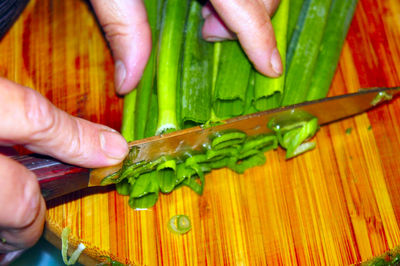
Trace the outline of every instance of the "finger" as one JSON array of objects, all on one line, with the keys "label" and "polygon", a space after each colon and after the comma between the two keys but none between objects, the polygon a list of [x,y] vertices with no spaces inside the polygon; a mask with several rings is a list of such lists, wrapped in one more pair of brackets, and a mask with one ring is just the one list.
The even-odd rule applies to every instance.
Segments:
[{"label": "finger", "polygon": [[113,130],[105,126],[92,123],[82,119],[73,117],[58,109],[36,91],[22,86],[2,78],[0,78],[0,114],[2,114],[2,123],[0,123],[0,145],[9,145],[20,144],[24,145],[31,151],[52,156],[65,162],[86,167],[98,167],[117,164],[127,155],[128,149],[127,144],[123,137]]},{"label": "finger", "polygon": [[271,18],[279,6],[280,0],[262,0],[263,3],[265,8],[266,8],[267,12]]},{"label": "finger", "polygon": [[206,4],[202,9],[202,15],[205,20],[202,29],[202,37],[208,41],[214,41],[231,40],[236,39],[236,35],[231,31],[228,28],[215,11],[210,5]]},{"label": "finger", "polygon": [[276,42],[273,28],[271,22],[269,12],[273,9],[269,10],[264,6],[264,3],[256,0],[233,0],[229,1],[219,0],[210,0],[218,14],[229,29],[236,34],[240,43],[250,60],[258,71],[270,77],[277,77],[282,74],[283,68],[279,52],[276,46]]},{"label": "finger", "polygon": [[139,81],[141,77],[151,51],[151,31],[147,21],[146,10],[142,0],[91,0],[91,2],[109,43],[112,51],[115,62],[115,84],[117,92],[123,94],[127,93],[135,87]]},{"label": "finger", "polygon": [[11,251],[31,247],[40,237],[42,233],[45,215],[45,203],[40,193],[40,189],[36,178],[33,173],[29,171],[23,166],[3,155],[0,155],[0,204],[1,208],[0,217],[0,237],[2,240],[0,246],[0,251]]}]

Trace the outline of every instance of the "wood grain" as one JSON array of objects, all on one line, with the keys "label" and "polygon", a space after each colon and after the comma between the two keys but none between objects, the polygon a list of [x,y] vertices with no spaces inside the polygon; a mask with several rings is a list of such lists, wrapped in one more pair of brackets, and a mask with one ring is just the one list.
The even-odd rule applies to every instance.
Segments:
[{"label": "wood grain", "polygon": [[[400,244],[400,120],[400,102],[398,98],[389,105],[381,106],[363,115],[324,127],[316,134],[317,149],[295,159],[285,161],[283,151],[267,152],[267,165],[251,169],[242,176],[225,169],[219,170],[207,175],[204,195],[200,197],[188,189],[181,189],[169,195],[162,195],[156,206],[150,210],[136,211],[129,208],[126,197],[119,196],[111,189],[78,192],[50,202],[47,213],[47,238],[59,243],[58,237],[65,226],[71,227],[71,244],[75,247],[80,241],[87,246],[85,254],[95,259],[104,254],[126,264],[151,265],[346,265],[364,261]],[[113,61],[101,31],[87,1],[67,1],[31,0],[21,17],[0,43],[0,75],[38,90],[60,108],[71,114],[120,129],[122,100],[115,95],[113,83]],[[334,95],[356,91],[361,87],[400,86],[400,2],[396,0],[360,0],[341,58],[330,94]],[[181,236],[172,235],[165,226],[169,218],[177,214],[189,215],[194,226],[188,234]],[[346,134],[347,128],[352,128],[351,134]],[[87,264],[95,263],[87,260]]]}]

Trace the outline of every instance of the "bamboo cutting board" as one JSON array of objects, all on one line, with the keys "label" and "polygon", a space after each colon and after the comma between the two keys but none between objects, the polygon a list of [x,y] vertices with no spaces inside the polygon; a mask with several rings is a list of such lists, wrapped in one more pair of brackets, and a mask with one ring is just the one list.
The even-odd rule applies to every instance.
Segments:
[{"label": "bamboo cutting board", "polygon": [[[80,241],[86,245],[84,263],[93,264],[89,257],[98,259],[102,254],[126,264],[152,265],[346,265],[364,261],[400,244],[400,100],[388,104],[362,115],[324,127],[316,134],[317,149],[286,162],[283,151],[267,152],[267,165],[249,170],[242,176],[225,169],[219,170],[207,175],[204,195],[200,197],[188,189],[183,188],[169,195],[162,195],[154,209],[135,211],[129,208],[126,197],[119,196],[112,188],[94,189],[75,193],[48,203],[46,237],[55,244],[60,244],[59,238],[62,229],[68,225],[71,229],[70,241],[74,248]],[[38,90],[60,108],[71,114],[108,125],[118,130],[121,122],[122,99],[115,95],[113,84],[113,60],[88,3],[80,0],[68,1],[31,0],[21,17],[0,43],[0,75]],[[361,0],[344,47],[340,64],[329,95],[334,95],[357,91],[359,87],[400,86],[400,2],[396,0]],[[166,225],[169,218],[177,214],[187,214],[194,225],[188,234],[181,236],[170,234]],[[351,133],[345,134],[350,127]]]}]

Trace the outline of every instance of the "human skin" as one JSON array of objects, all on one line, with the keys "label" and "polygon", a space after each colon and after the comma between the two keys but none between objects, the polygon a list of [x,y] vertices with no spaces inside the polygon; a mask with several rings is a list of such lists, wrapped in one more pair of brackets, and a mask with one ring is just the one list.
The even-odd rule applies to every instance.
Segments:
[{"label": "human skin", "polygon": [[[0,77],[0,112],[2,119],[0,126],[0,146],[22,145],[34,152],[48,155],[68,163],[90,168],[107,166],[121,162],[128,152],[127,143],[119,133],[105,126],[74,117],[58,109],[36,91]],[[201,10],[205,21],[203,28],[203,37],[209,41],[218,41],[226,39],[238,39],[256,69],[267,76],[276,77],[282,73],[282,65],[276,43],[270,18],[279,4],[279,0],[212,0]],[[111,49],[115,64],[115,87],[118,94],[125,94],[137,86],[151,51],[151,33],[147,20],[146,10],[141,0],[90,0]],[[40,237],[43,229],[46,206],[35,176],[23,166],[4,155],[0,155],[0,221],[0,253],[5,253],[25,249],[33,245]]]}]

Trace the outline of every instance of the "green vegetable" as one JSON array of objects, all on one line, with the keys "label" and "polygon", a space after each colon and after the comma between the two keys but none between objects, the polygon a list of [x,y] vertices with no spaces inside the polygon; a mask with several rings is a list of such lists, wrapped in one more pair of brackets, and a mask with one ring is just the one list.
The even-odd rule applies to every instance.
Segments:
[{"label": "green vegetable", "polygon": [[358,2],[358,0],[333,0],[331,8],[326,26],[324,35],[320,46],[320,50],[313,75],[312,76],[311,83],[306,100],[313,100],[326,97],[337,67],[343,45]]},{"label": "green vegetable", "polygon": [[154,87],[153,90],[154,91],[151,95],[149,106],[149,110],[144,133],[144,137],[150,137],[156,135],[157,124],[158,120],[154,118],[159,116],[158,115],[158,99],[156,91],[156,87]]},{"label": "green vegetable", "polygon": [[245,96],[251,69],[251,65],[240,45],[237,41],[225,41],[221,43],[221,49],[219,59],[219,65],[213,99],[213,106],[216,116],[222,118],[226,118],[243,114],[245,106]]},{"label": "green vegetable", "polygon": [[384,101],[389,100],[391,100],[393,97],[394,96],[384,91],[382,91],[378,93],[376,97],[372,100],[371,105],[374,106],[375,106],[379,104]]},{"label": "green vegetable", "polygon": [[345,132],[345,133],[349,135],[350,133],[351,135],[352,129],[353,128],[347,128]]},{"label": "green vegetable", "polygon": [[[293,30],[293,25],[294,21],[289,21],[288,30],[288,38],[289,44],[288,42],[287,57],[287,61],[286,59],[287,64],[286,73],[294,54],[301,32],[302,32],[304,23],[306,19],[307,12],[309,8],[311,1],[312,0],[302,0],[298,1],[297,1],[299,5],[301,1],[304,1],[301,7],[300,13],[298,16],[295,28]],[[294,7],[298,9],[300,7],[293,3],[295,1],[291,1],[291,5],[296,5],[293,7],[291,7],[290,12],[290,19],[293,20],[296,19],[292,17]]]},{"label": "green vegetable", "polygon": [[102,256],[100,257],[105,259],[106,260],[96,265],[97,266],[107,265],[114,266],[123,266],[125,265],[117,261],[111,259],[111,257],[107,256]]},{"label": "green vegetable", "polygon": [[204,41],[201,35],[201,23],[202,19],[201,14],[201,4],[197,1],[192,1],[187,22],[184,46],[182,73],[182,112],[181,114],[184,127],[193,126],[200,123],[204,123],[209,120],[211,115],[212,77],[212,65],[213,47],[212,43]]},{"label": "green vegetable", "polygon": [[264,134],[249,137],[243,132],[235,130],[229,130],[216,133],[210,136],[210,144],[204,147],[204,152],[187,153],[185,158],[175,159],[163,157],[147,162],[143,161],[132,163],[136,157],[137,149],[132,148],[119,173],[113,174],[102,180],[102,184],[117,183],[117,191],[126,196],[129,192],[129,205],[133,208],[138,209],[149,208],[157,202],[159,192],[169,193],[182,185],[187,186],[199,195],[203,193],[205,182],[205,174],[217,168],[227,167],[238,173],[244,173],[247,169],[264,164],[266,160],[264,152],[277,148],[278,144],[287,150],[286,157],[291,158],[314,148],[315,142],[307,142],[316,132],[318,128],[317,119],[305,112],[290,112],[290,115],[271,120],[268,126],[277,134]]},{"label": "green vegetable", "polygon": [[[135,123],[134,138],[127,140],[140,139],[144,138],[145,133],[146,123],[148,119],[150,109],[150,104],[153,92],[153,89],[155,81],[154,79],[156,71],[156,60],[158,37],[158,23],[159,25],[162,4],[162,0],[145,0],[144,3],[146,8],[149,26],[150,26],[152,34],[152,50],[143,74],[141,79],[137,87],[136,107],[134,110],[135,119],[130,123]],[[130,102],[125,100],[124,105]]]},{"label": "green vegetable", "polygon": [[380,256],[374,258],[368,261],[364,262],[359,265],[364,266],[381,266],[379,265],[386,266],[391,266],[400,265],[400,251],[399,253],[400,248],[396,247]]},{"label": "green vegetable", "polygon": [[299,28],[298,24],[299,22],[299,18],[304,12],[303,13],[301,12],[305,2],[305,0],[298,0],[294,1],[290,1],[290,9],[287,34],[287,39],[290,40],[292,39],[293,34],[295,30]]},{"label": "green vegetable", "polygon": [[127,196],[129,195],[131,190],[131,186],[127,179],[125,179],[118,183],[116,183],[116,190],[118,194]]},{"label": "green vegetable", "polygon": [[134,90],[129,93],[129,94],[125,96],[124,100],[123,113],[121,132],[121,133],[125,138],[127,141],[131,141],[135,139],[135,132],[134,128],[135,122],[135,115],[136,100],[137,92],[138,91]]},{"label": "green vegetable", "polygon": [[67,254],[68,250],[68,237],[70,233],[70,229],[69,227],[65,227],[62,232],[61,235],[62,247],[61,252],[63,260],[63,261],[65,264],[66,265],[74,265],[77,261],[79,258],[79,257],[85,248],[85,246],[81,243],[80,243],[75,251],[74,251],[69,259],[68,258]]},{"label": "green vegetable", "polygon": [[318,129],[318,123],[317,118],[312,118],[307,121],[302,121],[288,125],[284,126],[277,124],[273,125],[272,128],[277,134],[278,141],[280,145],[287,150],[286,155],[286,159],[289,159],[315,148],[315,142],[304,142],[313,137]]},{"label": "green vegetable", "polygon": [[255,78],[256,72],[253,68],[250,74],[249,81],[247,87],[245,99],[245,104],[244,113],[242,114],[248,114],[255,113],[258,111],[257,110],[253,104],[254,100],[255,86]]},{"label": "green vegetable", "polygon": [[160,190],[164,193],[170,193],[175,187],[179,182],[176,175],[176,161],[174,160],[169,160],[163,163],[162,163],[157,166],[157,174],[158,182]]},{"label": "green vegetable", "polygon": [[[216,90],[216,86],[219,68],[219,64],[221,52],[221,42],[218,42],[214,44],[213,55],[213,64],[212,73],[212,87],[211,91],[212,93],[212,97],[214,97]],[[207,122],[210,124],[220,121],[222,119],[219,119],[215,113],[214,108],[212,105],[210,121]]]},{"label": "green vegetable", "polygon": [[284,106],[301,102],[306,99],[314,69],[318,56],[320,45],[324,32],[331,4],[331,0],[311,0],[299,38],[294,51],[293,57],[289,63],[288,68],[284,93],[281,105],[282,104]]},{"label": "green vegetable", "polygon": [[[279,106],[281,95],[283,91],[285,82],[285,71],[281,76],[277,78],[270,78],[263,75],[257,72],[255,75],[254,102],[255,108],[259,111],[261,111],[277,107]],[[272,20],[272,24],[274,28],[275,35],[277,43],[277,47],[281,57],[284,70],[285,68],[286,57],[287,41],[287,35],[289,12],[289,6],[290,0],[282,0]]]},{"label": "green vegetable", "polygon": [[188,216],[184,215],[176,215],[172,217],[169,219],[167,226],[170,231],[177,234],[184,234],[190,231],[192,226],[191,227],[191,222]]},{"label": "green vegetable", "polygon": [[246,134],[242,132],[234,130],[235,131],[220,132],[218,133],[211,143],[211,147],[216,150],[225,148],[234,145],[242,143],[245,139],[246,138]]},{"label": "green vegetable", "polygon": [[[210,127],[222,123],[222,119],[305,100],[310,95],[323,95],[322,89],[315,93],[311,87],[319,82],[317,78],[311,78],[316,73],[322,73],[320,76],[330,80],[331,66],[321,69],[331,59],[336,66],[337,51],[328,50],[333,47],[340,47],[343,36],[329,36],[341,33],[349,26],[343,25],[329,31],[331,20],[342,19],[347,23],[353,11],[346,9],[354,0],[343,2],[333,0],[301,0],[290,4],[291,11],[289,16],[289,0],[283,0],[272,20],[276,34],[278,48],[284,63],[286,77],[275,79],[266,78],[256,72],[237,41],[210,43],[203,41],[201,37],[201,5],[197,1],[159,0],[146,0],[146,6],[152,31],[153,49],[142,80],[135,91],[125,98],[122,134],[129,140],[152,136],[204,123],[203,127]],[[214,169],[227,167],[238,173],[243,173],[246,169],[266,163],[265,152],[280,147],[284,148],[288,159],[314,148],[316,143],[309,141],[318,129],[317,120],[309,115],[297,112],[286,120],[276,120],[268,125],[275,133],[249,137],[243,132],[232,130],[220,132],[210,136],[210,143],[200,151],[193,151],[180,158],[161,157],[149,162],[144,161],[133,163],[137,151],[132,149],[122,168],[116,173],[110,175],[103,180],[102,184],[115,183],[118,194],[129,195],[129,205],[133,208],[148,208],[154,205],[158,199],[159,193],[168,193],[185,185],[201,196],[204,189],[206,174]],[[288,35],[290,40],[289,47],[286,47]],[[326,30],[324,23],[329,19]],[[315,68],[315,64],[323,66]]]},{"label": "green vegetable", "polygon": [[132,189],[128,203],[132,209],[146,209],[151,207],[157,202],[159,193],[159,186],[157,180],[157,172],[153,171],[154,172],[145,173],[141,175],[137,178],[133,184]]},{"label": "green vegetable", "polygon": [[185,0],[165,0],[164,5],[164,9],[160,35],[158,56],[157,69],[157,83],[158,105],[158,121],[156,134],[159,134],[175,130],[179,128],[177,118],[177,88],[179,85],[181,61],[182,51],[182,47],[184,36],[185,23],[189,7],[189,2]]}]

